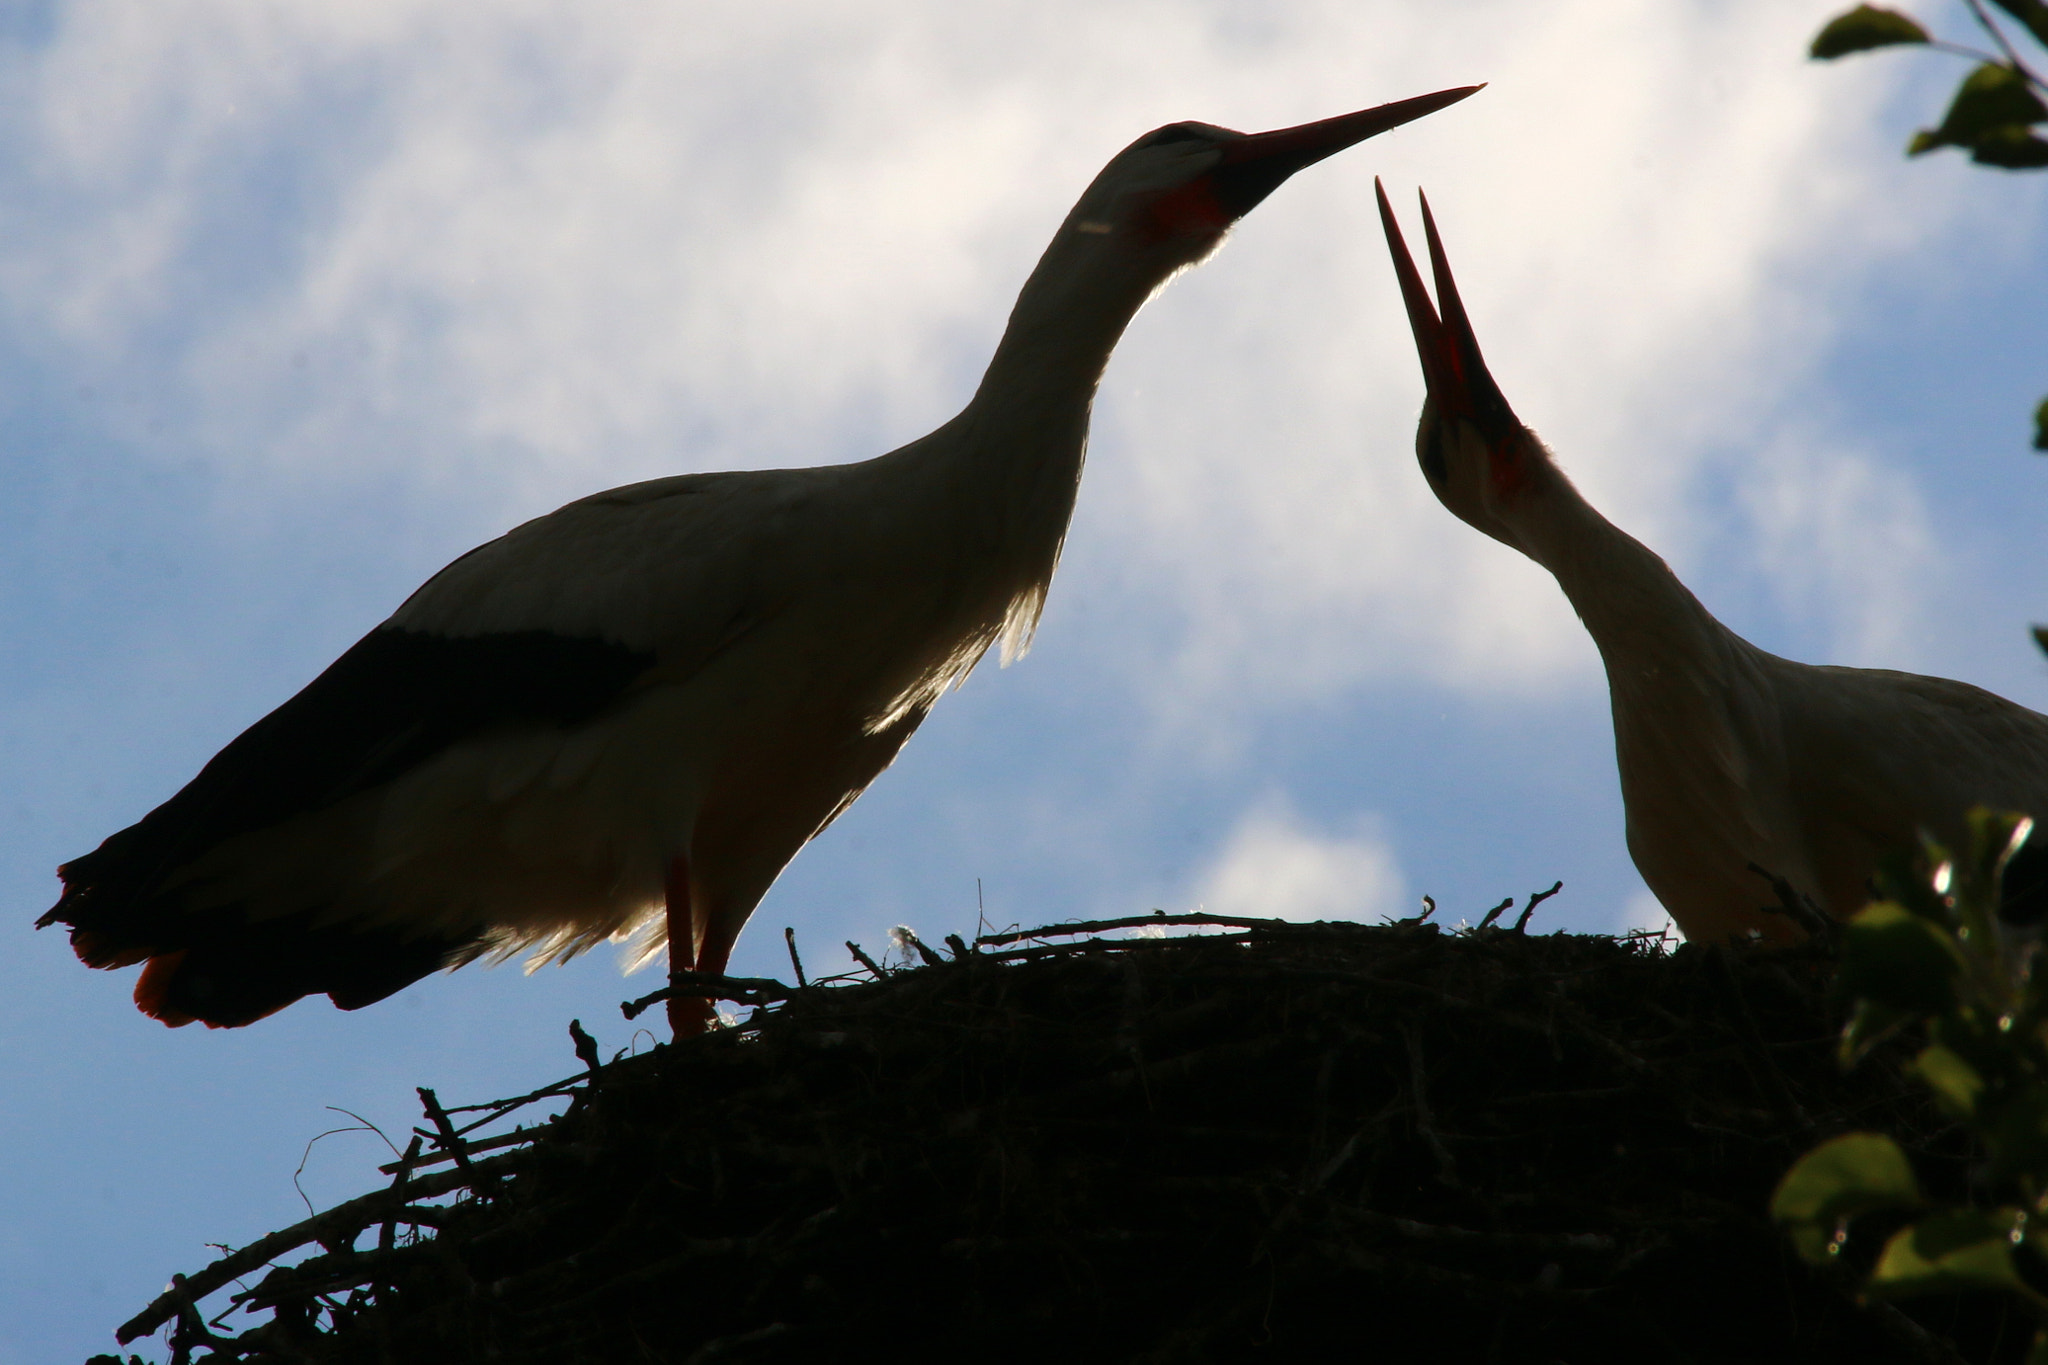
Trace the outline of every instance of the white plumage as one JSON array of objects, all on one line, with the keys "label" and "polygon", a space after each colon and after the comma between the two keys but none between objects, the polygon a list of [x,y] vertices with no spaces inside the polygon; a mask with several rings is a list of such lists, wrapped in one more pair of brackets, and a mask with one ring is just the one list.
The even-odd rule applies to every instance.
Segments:
[{"label": "white plumage", "polygon": [[1606,520],[1581,497],[1534,434],[1519,422],[1484,364],[1426,203],[1422,207],[1441,317],[1433,307],[1381,189],[1380,209],[1429,388],[1415,449],[1435,496],[1461,519],[1540,563],[1554,575],[1599,649],[1609,683],[1629,850],[1642,876],[1688,938],[1721,939],[1753,931],[1775,940],[1797,935],[1787,918],[1761,909],[1775,898],[1754,867],[1766,869],[1836,916],[1849,916],[1866,902],[1870,877],[1885,854],[1914,847],[1923,830],[1955,848],[1966,847],[1966,814],[1975,806],[2048,814],[2048,718],[1967,683],[1891,671],[1804,665],[1756,649],[1717,621],[1655,554]]},{"label": "white plumage", "polygon": [[[934,433],[880,458],[845,466],[672,477],[601,493],[519,527],[451,564],[302,693],[231,744],[170,802],[64,869],[66,895],[41,921],[69,923],[79,956],[100,968],[146,961],[137,1003],[167,1023],[243,1024],[317,991],[350,1008],[372,1002],[439,967],[529,947],[555,958],[637,929],[679,969],[722,970],[734,938],[783,865],[886,766],[935,701],[997,643],[1021,653],[1038,617],[1074,503],[1095,387],[1124,326],[1160,284],[1213,251],[1233,223],[1295,171],[1359,140],[1465,98],[1467,88],[1251,137],[1200,123],[1163,127],[1118,154],[1087,189],[1024,286],[994,359],[968,407]],[[702,1002],[670,1003],[679,1033],[703,1027]]]}]

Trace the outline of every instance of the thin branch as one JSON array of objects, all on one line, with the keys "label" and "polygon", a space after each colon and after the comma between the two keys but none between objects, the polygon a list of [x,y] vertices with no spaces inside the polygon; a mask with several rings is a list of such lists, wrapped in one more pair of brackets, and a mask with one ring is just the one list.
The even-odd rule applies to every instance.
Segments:
[{"label": "thin branch", "polygon": [[2030,83],[2038,87],[2043,86],[2042,78],[2031,69],[2021,57],[2001,27],[1995,23],[1984,7],[1983,0],[1964,0],[1966,4],[1980,25],[1991,35],[2013,70]]},{"label": "thin branch", "polygon": [[791,989],[782,982],[765,978],[733,978],[718,974],[686,971],[673,973],[668,986],[633,1001],[622,1002],[621,1009],[625,1018],[631,1020],[652,1006],[676,996],[722,1000],[754,1005],[778,1003],[790,999]]},{"label": "thin branch", "polygon": [[1531,894],[1527,903],[1511,930],[1515,934],[1520,935],[1525,934],[1527,926],[1537,907],[1548,899],[1558,894],[1562,889],[1562,883],[1559,879],[1549,889]]},{"label": "thin branch", "polygon": [[799,989],[808,988],[808,982],[796,943],[793,927],[785,926],[784,937],[796,980]]},{"label": "thin branch", "polygon": [[[1229,917],[1197,912],[1179,915],[1154,914],[1099,921],[1075,922],[980,936],[974,941],[977,947],[999,946],[1030,939],[1067,938],[1131,928],[1155,926],[1209,926],[1261,930],[1279,933],[1316,930],[1317,926],[1286,920]],[[1352,924],[1351,929],[1364,930],[1371,926]]]},{"label": "thin branch", "polygon": [[116,1331],[117,1342],[123,1345],[154,1332],[175,1315],[180,1301],[199,1302],[235,1279],[304,1244],[361,1230],[387,1210],[410,1202],[469,1187],[472,1174],[490,1176],[506,1173],[526,1154],[514,1152],[476,1162],[468,1173],[457,1169],[413,1180],[401,1187],[374,1191],[251,1243],[189,1277],[180,1277],[168,1290]]},{"label": "thin branch", "polygon": [[857,944],[849,940],[845,944],[855,959],[879,980],[885,977],[886,973],[880,965],[873,959]]}]

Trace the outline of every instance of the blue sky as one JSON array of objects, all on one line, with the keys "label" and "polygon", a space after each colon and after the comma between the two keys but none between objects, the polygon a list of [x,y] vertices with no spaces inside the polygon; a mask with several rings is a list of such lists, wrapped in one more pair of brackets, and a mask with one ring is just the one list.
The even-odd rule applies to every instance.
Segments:
[{"label": "blue sky", "polygon": [[[339,1105],[403,1133],[423,1083],[452,1101],[514,1093],[574,1069],[564,1026],[579,1016],[609,1050],[632,1040],[616,1002],[640,991],[604,952],[527,978],[511,967],[437,977],[358,1015],[309,1002],[245,1032],[164,1031],[128,1006],[129,978],[80,969],[58,935],[28,929],[57,893],[52,868],[148,811],[459,552],[575,495],[667,471],[857,460],[921,434],[964,402],[1042,243],[1097,167],[1138,133],[1181,117],[1265,129],[1480,79],[1487,92],[1299,176],[1138,318],[1110,369],[1068,552],[1032,654],[946,698],[891,772],[787,871],[740,944],[735,971],[784,974],[783,924],[823,971],[849,936],[878,951],[898,921],[931,936],[974,929],[977,880],[996,924],[1165,908],[1380,917],[1432,893],[1452,919],[1563,879],[1537,926],[1605,930],[1658,918],[1626,856],[1598,658],[1547,576],[1438,508],[1410,453],[1421,386],[1370,200],[1376,173],[1404,207],[1428,187],[1493,370],[1592,501],[1659,551],[1731,627],[1791,658],[1941,672],[2048,708],[2048,672],[2023,627],[2048,615],[2048,467],[2025,450],[2027,412],[2047,387],[2048,181],[1898,154],[1959,73],[1931,57],[1810,66],[1799,55],[1833,3],[1187,3],[752,3],[55,0],[0,9],[0,895],[13,917],[0,985],[0,1365],[84,1357],[177,1271],[303,1214],[292,1172]],[[321,1141],[300,1180],[317,1203],[363,1189],[382,1144],[358,1132]]]}]

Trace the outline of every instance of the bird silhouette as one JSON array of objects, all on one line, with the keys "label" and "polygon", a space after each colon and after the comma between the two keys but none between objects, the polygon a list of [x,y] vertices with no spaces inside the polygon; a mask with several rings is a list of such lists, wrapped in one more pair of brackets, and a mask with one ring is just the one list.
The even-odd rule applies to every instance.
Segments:
[{"label": "bird silhouette", "polygon": [[[598,493],[521,526],[452,562],[296,696],[234,740],[166,803],[63,868],[64,895],[38,924],[67,923],[78,957],[100,969],[144,963],[134,998],[165,1024],[245,1025],[312,993],[361,1008],[440,968],[526,950],[547,961],[635,931],[677,971],[721,972],[742,926],[785,864],[885,768],[934,703],[999,640],[1006,660],[1029,643],[1076,499],[1093,394],[1113,348],[1135,312],[1172,275],[1210,255],[1231,226],[1295,172],[1352,144],[1466,98],[1471,86],[1260,135],[1186,122],[1157,129],[1117,154],[1087,188],[1024,285],[992,362],[966,409],[932,433],[881,457],[852,465],[675,476]],[[705,1028],[708,1002],[678,992],[669,1009],[678,1036]]]},{"label": "bird silhouette", "polygon": [[[1644,879],[1688,939],[1724,939],[1755,933],[1780,942],[1801,935],[1790,916],[1765,912],[1774,876],[1832,916],[1849,917],[1865,903],[1879,862],[1931,835],[1953,849],[1966,847],[1968,812],[1977,806],[2048,815],[2048,718],[1967,683],[1895,671],[1807,665],[1777,657],[1746,642],[1715,619],[1657,555],[1608,521],[1578,493],[1538,437],[1517,418],[1483,360],[1425,197],[1421,209],[1436,289],[1435,308],[1378,182],[1378,205],[1429,392],[1415,437],[1418,462],[1434,495],[1462,520],[1552,572],[1598,649],[1607,672],[1629,852]],[[2010,869],[2017,900],[2041,900],[2041,854],[2034,850]]]}]

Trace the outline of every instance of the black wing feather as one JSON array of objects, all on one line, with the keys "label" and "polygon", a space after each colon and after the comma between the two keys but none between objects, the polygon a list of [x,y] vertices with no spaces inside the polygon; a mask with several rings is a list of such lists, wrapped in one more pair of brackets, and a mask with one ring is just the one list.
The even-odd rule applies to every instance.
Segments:
[{"label": "black wing feather", "polygon": [[280,924],[255,924],[234,911],[189,915],[164,888],[168,878],[226,839],[279,824],[395,779],[454,743],[505,727],[538,724],[567,727],[590,720],[611,706],[655,663],[652,655],[614,643],[538,630],[459,638],[386,627],[369,634],[296,695],[226,746],[186,787],[134,825],[109,837],[98,849],[63,866],[64,896],[37,924],[68,923],[81,958],[106,967],[189,948],[217,960],[215,976],[286,968],[271,986],[292,992],[281,1004],[313,990],[331,991],[340,1003],[370,1003],[475,946],[467,941],[438,944],[394,940],[368,955],[325,940],[346,932]]}]

